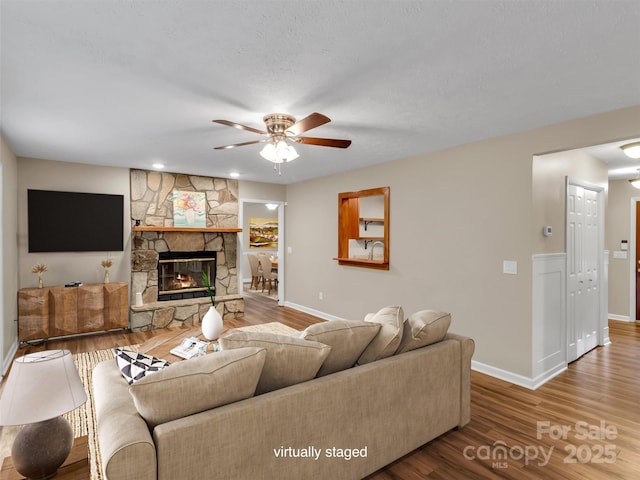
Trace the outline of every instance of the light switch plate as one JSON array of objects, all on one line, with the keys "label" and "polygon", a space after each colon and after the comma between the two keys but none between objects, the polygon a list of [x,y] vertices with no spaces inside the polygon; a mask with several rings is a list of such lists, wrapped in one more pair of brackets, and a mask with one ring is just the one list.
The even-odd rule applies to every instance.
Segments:
[{"label": "light switch plate", "polygon": [[504,260],[503,263],[503,273],[508,274],[517,274],[517,261],[512,261]]}]

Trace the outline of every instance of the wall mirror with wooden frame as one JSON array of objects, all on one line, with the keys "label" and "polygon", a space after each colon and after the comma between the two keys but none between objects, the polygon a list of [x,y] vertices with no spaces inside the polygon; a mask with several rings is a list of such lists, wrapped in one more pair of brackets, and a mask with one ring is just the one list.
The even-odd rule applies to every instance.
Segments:
[{"label": "wall mirror with wooden frame", "polygon": [[338,261],[340,265],[346,265],[378,269],[389,270],[389,187],[381,187],[359,191],[339,193],[338,218]]}]

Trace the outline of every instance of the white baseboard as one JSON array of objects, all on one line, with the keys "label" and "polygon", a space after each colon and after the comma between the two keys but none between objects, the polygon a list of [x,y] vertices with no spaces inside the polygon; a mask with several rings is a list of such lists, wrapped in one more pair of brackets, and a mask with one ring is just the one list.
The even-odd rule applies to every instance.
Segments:
[{"label": "white baseboard", "polygon": [[630,318],[629,316],[618,315],[609,313],[608,316],[609,319],[614,320],[622,321],[627,322],[635,322],[635,320]]},{"label": "white baseboard", "polygon": [[2,365],[2,369],[0,373],[0,378],[3,378],[9,368],[18,349],[19,343],[17,339],[16,339],[10,348],[6,356],[3,360]]},{"label": "white baseboard", "polygon": [[471,365],[472,370],[518,385],[531,390],[535,390],[536,389],[559,374],[567,369],[566,364],[562,365],[559,365],[553,369],[540,375],[536,378],[531,378],[488,365],[472,360]]},{"label": "white baseboard", "polygon": [[334,316],[330,314],[313,309],[300,305],[291,302],[285,301],[285,306],[289,307],[302,312],[321,318],[325,320],[344,320],[340,317]]}]

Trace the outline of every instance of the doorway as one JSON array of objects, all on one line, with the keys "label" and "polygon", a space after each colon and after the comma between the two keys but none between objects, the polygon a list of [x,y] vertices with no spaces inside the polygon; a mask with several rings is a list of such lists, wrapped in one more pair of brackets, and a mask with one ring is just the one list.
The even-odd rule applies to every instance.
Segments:
[{"label": "doorway", "polygon": [[[284,225],[285,219],[284,210],[285,202],[281,201],[245,199],[239,199],[239,224],[243,230],[239,235],[238,248],[238,290],[241,295],[245,293],[245,289],[251,284],[251,270],[247,254],[265,253],[277,260],[277,283],[276,293],[273,297],[281,307],[285,302],[284,294],[285,278],[284,273],[285,269],[284,246]],[[275,242],[269,245],[252,245],[249,234],[249,218],[277,220],[276,237]]]},{"label": "doorway", "polygon": [[590,185],[584,182],[567,178],[566,197],[567,302],[567,362],[572,362],[594,348],[603,341],[602,337],[603,329],[601,312],[601,272],[603,267],[604,221],[603,191],[602,187]]}]

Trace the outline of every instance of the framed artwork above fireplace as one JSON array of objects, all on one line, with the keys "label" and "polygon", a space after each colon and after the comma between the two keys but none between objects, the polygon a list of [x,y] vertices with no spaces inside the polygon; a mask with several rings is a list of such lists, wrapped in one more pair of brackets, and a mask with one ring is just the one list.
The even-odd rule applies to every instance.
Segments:
[{"label": "framed artwork above fireplace", "polygon": [[184,191],[177,190],[173,192],[173,205],[174,227],[186,227],[201,228],[206,227],[206,195],[204,192]]}]

